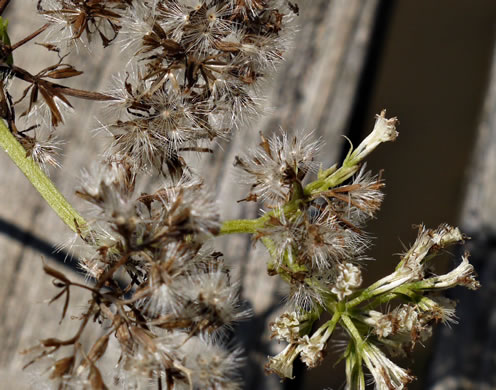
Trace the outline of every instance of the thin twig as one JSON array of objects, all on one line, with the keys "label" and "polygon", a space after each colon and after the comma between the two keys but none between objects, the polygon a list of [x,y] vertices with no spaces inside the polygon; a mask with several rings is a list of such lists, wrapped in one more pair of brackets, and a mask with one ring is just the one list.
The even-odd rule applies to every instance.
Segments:
[{"label": "thin twig", "polygon": [[5,9],[8,5],[10,1],[11,0],[0,0],[0,15],[2,15]]},{"label": "thin twig", "polygon": [[33,39],[47,29],[50,24],[51,23],[47,23],[41,27],[37,30],[26,37],[22,39],[13,45],[11,45],[10,50],[13,51],[19,47],[23,45]]}]

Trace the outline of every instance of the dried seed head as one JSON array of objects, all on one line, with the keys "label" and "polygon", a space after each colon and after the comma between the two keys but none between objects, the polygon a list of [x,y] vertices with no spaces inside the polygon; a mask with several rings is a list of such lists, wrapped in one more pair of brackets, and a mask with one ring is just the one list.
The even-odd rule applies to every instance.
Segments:
[{"label": "dried seed head", "polygon": [[90,2],[79,0],[42,0],[38,2],[38,10],[51,24],[47,36],[49,42],[58,45],[65,45],[63,49],[70,48],[80,42],[86,45],[82,38],[85,37],[87,43],[90,43],[96,34],[100,38],[103,46],[106,47],[116,38],[120,28],[120,20],[122,13],[129,5],[129,1],[118,1]]},{"label": "dried seed head", "polygon": [[58,156],[62,148],[64,142],[58,139],[56,135],[52,132],[45,137],[43,137],[35,133],[33,137],[31,137],[25,134],[19,135],[18,139],[22,146],[25,148],[27,156],[31,157],[43,170],[48,175],[50,166],[59,168]]},{"label": "dried seed head", "polygon": [[284,132],[281,136],[274,136],[269,139],[261,136],[261,145],[250,154],[236,159],[235,164],[240,170],[240,180],[251,186],[250,197],[259,198],[273,204],[279,205],[289,200],[293,184],[301,182],[308,172],[316,168],[314,158],[318,151],[318,141],[312,141],[310,136],[288,138]]}]

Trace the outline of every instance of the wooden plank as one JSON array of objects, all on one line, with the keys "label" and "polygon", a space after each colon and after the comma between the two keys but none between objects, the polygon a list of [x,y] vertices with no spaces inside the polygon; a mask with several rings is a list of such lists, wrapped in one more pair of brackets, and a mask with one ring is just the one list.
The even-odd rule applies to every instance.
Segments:
[{"label": "wooden plank", "polygon": [[492,62],[491,77],[483,109],[471,166],[467,176],[466,193],[460,219],[460,226],[463,232],[472,238],[467,242],[467,248],[471,253],[471,261],[478,273],[482,288],[476,292],[459,289],[450,296],[459,302],[457,306],[457,314],[461,319],[460,323],[452,328],[442,327],[437,337],[434,356],[430,366],[429,388],[434,390],[475,389],[487,390],[496,388],[496,341],[494,337],[494,320],[496,312],[496,303],[494,299],[496,287],[496,110],[496,45]]},{"label": "wooden plank", "polygon": [[[210,186],[216,190],[222,218],[249,218],[257,216],[258,205],[234,202],[246,196],[246,190],[233,182],[232,163],[235,155],[258,143],[258,132],[270,133],[282,127],[286,130],[312,129],[327,142],[321,153],[325,164],[335,161],[341,151],[343,133],[349,117],[356,88],[364,60],[378,0],[315,0],[300,3],[301,16],[297,18],[298,30],[293,47],[268,88],[267,106],[273,107],[271,114],[252,122],[235,133],[230,143],[222,143],[213,156],[205,156],[196,162],[197,169],[205,175]],[[41,271],[40,254],[22,237],[17,240],[0,235],[0,246],[3,250],[0,263],[5,271],[0,277],[0,382],[3,378],[5,383],[19,383],[16,388],[21,389],[21,359],[17,352],[49,334],[67,335],[68,325],[59,330],[58,325],[59,308],[37,303],[50,297],[53,291],[48,279]],[[218,245],[235,269],[235,274],[241,281],[243,298],[248,300],[254,311],[254,317],[239,326],[237,333],[248,354],[248,362],[244,374],[247,389],[281,389],[280,379],[274,376],[265,377],[262,372],[266,356],[276,352],[281,346],[268,342],[267,325],[280,307],[282,298],[280,282],[266,275],[265,266],[266,255],[262,247],[252,250],[250,240],[242,235],[221,239]],[[67,237],[67,229],[44,203],[4,154],[0,154],[0,179],[7,184],[0,187],[0,202],[10,206],[0,212],[0,219],[15,225],[29,236],[55,244]],[[68,117],[63,136],[67,142],[64,148],[63,169],[53,174],[56,184],[69,199],[74,200],[72,195],[80,169],[96,159],[101,147],[89,130],[97,124],[93,118],[95,107],[91,102],[75,102],[77,116]],[[118,50],[101,52],[97,50],[77,63],[84,69],[96,69],[82,77],[79,85],[71,84],[76,87],[97,90],[104,86],[113,71],[120,68]],[[13,41],[22,37],[27,29],[41,24],[38,18],[32,17],[22,2],[13,2],[9,7],[10,33]],[[29,69],[38,70],[48,62],[45,51],[33,52],[29,50],[15,54],[17,63],[29,64]],[[84,304],[86,297],[82,294],[74,297],[74,308]]]}]

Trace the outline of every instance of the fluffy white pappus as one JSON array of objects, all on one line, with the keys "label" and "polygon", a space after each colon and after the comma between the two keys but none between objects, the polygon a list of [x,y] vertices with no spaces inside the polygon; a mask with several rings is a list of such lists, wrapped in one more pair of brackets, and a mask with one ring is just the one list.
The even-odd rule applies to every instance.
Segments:
[{"label": "fluffy white pappus", "polygon": [[124,120],[132,118],[129,114],[127,110],[139,102],[140,96],[144,96],[151,88],[152,82],[144,79],[143,72],[141,68],[137,62],[132,61],[126,71],[115,73],[112,77],[110,85],[106,90],[105,94],[114,98],[106,103],[103,109],[106,124],[116,120]]},{"label": "fluffy white pappus", "polygon": [[181,295],[187,299],[191,304],[189,308],[185,306],[185,312],[191,314],[194,318],[194,322],[199,324],[198,327],[205,326],[208,333],[213,333],[231,326],[235,322],[240,321],[249,317],[250,311],[241,309],[239,294],[239,284],[231,282],[229,274],[222,269],[218,269],[207,272],[197,272],[189,276],[188,280],[183,283]]},{"label": "fluffy white pappus", "polygon": [[131,173],[131,166],[127,159],[120,155],[115,155],[97,163],[93,164],[89,170],[82,170],[80,187],[76,192],[80,197],[98,207],[101,211],[111,214],[116,211],[128,210],[131,206],[130,201],[134,191],[134,177]]},{"label": "fluffy white pappus", "polygon": [[251,186],[251,193],[259,197],[263,200],[278,205],[287,201],[293,183],[301,182],[308,172],[317,169],[314,159],[319,149],[319,141],[311,140],[311,133],[306,135],[289,137],[284,131],[280,136],[274,135],[267,140],[263,136],[260,146],[247,155],[237,159],[234,165],[241,169],[239,176],[239,180]]},{"label": "fluffy white pappus", "polygon": [[420,310],[426,311],[436,322],[441,322],[449,327],[452,324],[458,324],[458,319],[456,315],[456,308],[457,302],[442,296],[433,296],[431,297],[425,298],[419,302],[419,306]]},{"label": "fluffy white pappus", "polygon": [[184,25],[180,43],[184,47],[188,53],[192,53],[201,56],[211,54],[212,50],[216,49],[215,44],[230,33],[235,26],[231,20],[232,8],[228,2],[201,2],[199,7],[195,8],[190,14],[188,23]]},{"label": "fluffy white pappus", "polygon": [[288,298],[289,307],[297,311],[311,311],[317,307],[324,305],[325,299],[329,294],[335,276],[331,269],[327,271],[321,271],[317,274],[309,275],[303,280],[293,280],[290,286]]},{"label": "fluffy white pappus", "polygon": [[[40,2],[44,10],[42,13],[46,20],[51,24],[45,33],[45,40],[49,43],[53,43],[61,49],[66,50],[71,48],[79,42],[84,45],[83,40],[80,38],[74,41],[75,32],[71,23],[69,23],[69,17],[73,17],[77,16],[77,11],[67,12],[66,13],[62,12],[63,6],[63,2],[59,0],[44,0]],[[70,3],[74,3],[71,0]]]},{"label": "fluffy white pappus", "polygon": [[234,37],[227,37],[239,43],[239,50],[232,60],[231,65],[233,68],[246,69],[247,72],[254,72],[263,76],[267,72],[273,72],[283,60],[283,54],[288,48],[290,40],[286,34],[270,35],[259,35],[249,34],[241,29],[236,32]]},{"label": "fluffy white pappus", "polygon": [[57,117],[54,119],[54,114],[52,110],[45,100],[39,98],[27,114],[26,123],[35,123],[45,127],[50,128],[54,126],[59,123],[64,123],[66,115],[73,113],[73,108],[68,104],[56,96],[53,96],[52,102],[53,101],[58,112],[56,113]]},{"label": "fluffy white pappus", "polygon": [[260,232],[264,235],[270,236],[274,243],[275,249],[276,260],[280,266],[287,260],[290,264],[296,264],[298,260],[298,249],[300,241],[300,234],[299,227],[304,219],[304,215],[301,214],[291,219],[287,218],[285,214],[281,211],[278,218],[273,218]]},{"label": "fluffy white pappus", "polygon": [[35,131],[33,137],[23,134],[19,134],[17,138],[26,151],[27,156],[37,163],[48,176],[50,172],[49,169],[51,167],[60,168],[60,164],[58,160],[64,142],[58,139],[54,132],[50,132],[45,134]]},{"label": "fluffy white pappus", "polygon": [[149,268],[148,286],[145,290],[149,297],[142,300],[139,305],[144,307],[148,313],[154,316],[167,315],[169,314],[180,315],[184,308],[184,304],[187,297],[183,295],[184,289],[184,284],[187,282],[188,274],[194,270],[195,260],[195,253],[186,246],[179,242],[175,241],[162,246],[160,253],[156,256],[149,259],[148,270]]},{"label": "fluffy white pappus", "polygon": [[349,232],[340,225],[336,217],[326,209],[325,210],[309,219],[305,218],[302,223],[298,226],[299,233],[298,248],[302,259],[309,259],[313,269],[329,269],[337,266],[339,262],[353,257],[361,251],[356,249],[355,234]]},{"label": "fluffy white pappus", "polygon": [[177,42],[179,42],[183,36],[184,30],[190,23],[190,13],[194,9],[184,1],[168,0],[161,3],[160,7],[158,8],[159,20],[160,25],[171,38]]},{"label": "fluffy white pappus", "polygon": [[140,118],[142,119],[131,120],[124,122],[118,121],[107,127],[114,136],[114,140],[111,145],[107,154],[116,153],[126,155],[132,161],[134,166],[139,169],[147,169],[153,166],[160,166],[163,160],[169,153],[169,139],[161,132],[150,129],[148,119]]},{"label": "fluffy white pappus", "polygon": [[210,127],[206,118],[213,110],[212,104],[205,100],[198,97],[192,97],[178,92],[171,87],[166,90],[161,89],[149,96],[146,102],[149,106],[148,126],[151,131],[161,133],[168,141],[169,149],[174,152],[179,151],[180,147],[200,139],[215,138],[214,134],[215,130]]},{"label": "fluffy white pappus", "polygon": [[[101,254],[96,251],[95,252],[93,257],[82,257],[78,263],[78,267],[85,275],[85,282],[89,285],[94,285],[96,280],[97,282],[104,274],[104,273],[108,271],[111,266],[115,264],[121,259],[121,255],[117,253],[109,253],[103,260]],[[101,247],[97,249],[101,249]]]},{"label": "fluffy white pappus", "polygon": [[288,219],[281,210],[278,218],[272,218],[261,231],[265,235],[269,236],[275,243],[277,258],[280,264],[287,260],[291,264],[307,265],[314,274],[330,271],[336,273],[339,264],[345,261],[358,261],[361,255],[369,246],[370,241],[367,235],[342,227],[336,216],[335,217],[325,208],[320,214],[310,215],[308,211]]},{"label": "fluffy white pappus", "polygon": [[238,128],[241,126],[247,125],[257,118],[258,118],[267,113],[269,109],[264,104],[266,100],[261,93],[254,91],[254,85],[251,89],[245,88],[235,90],[222,101],[226,106],[226,124],[231,128]]},{"label": "fluffy white pappus", "polygon": [[158,378],[165,379],[165,374],[168,370],[174,389],[189,390],[240,390],[240,386],[236,373],[243,361],[240,349],[228,349],[206,338],[191,335],[185,332],[175,331],[166,332],[161,335],[154,337],[143,331],[138,331],[134,336],[135,345],[133,349],[124,355],[119,364],[117,377],[122,385],[128,379],[137,384],[141,382],[132,376],[140,376],[148,380],[150,385],[155,385]]},{"label": "fluffy white pappus", "polygon": [[210,193],[207,190],[200,179],[184,176],[174,185],[165,184],[161,193],[162,201],[167,212],[167,218],[169,226],[176,226],[179,231],[191,233],[211,235],[217,233],[220,227],[218,208]]},{"label": "fluffy white pappus", "polygon": [[132,5],[122,17],[121,23],[122,27],[119,33],[118,41],[120,44],[121,50],[130,53],[130,57],[142,50],[143,38],[153,32],[153,26],[157,19],[157,14],[156,1],[133,1]]},{"label": "fluffy white pappus", "polygon": [[116,113],[120,112],[122,120],[118,119],[106,127],[114,137],[111,149],[131,156],[135,162],[137,167],[160,166],[161,161],[166,161],[171,157],[184,150],[196,150],[204,141],[209,141],[219,136],[224,136],[225,128],[217,128],[213,119],[217,113],[218,109],[215,103],[198,95],[182,92],[176,89],[166,79],[161,88],[153,90],[152,86],[141,86],[142,90],[134,89],[130,81],[124,80],[129,85],[113,93],[119,97],[119,101],[111,105],[108,109],[117,108]]},{"label": "fluffy white pappus", "polygon": [[238,79],[225,74],[220,74],[211,86],[212,95],[211,100],[215,108],[211,116],[213,120],[212,126],[216,128],[224,128],[228,129],[237,128],[264,114],[264,99],[260,97],[259,93],[252,91],[253,88],[249,88],[242,82]]},{"label": "fluffy white pappus", "polygon": [[335,188],[329,191],[330,197],[334,200],[333,207],[348,221],[356,227],[360,227],[373,218],[380,208],[385,195],[381,190],[384,185],[380,177],[376,175],[372,175],[371,171],[366,171],[366,164],[364,164],[357,175],[353,178],[351,183],[340,187]]},{"label": "fluffy white pappus", "polygon": [[[241,385],[237,376],[237,371],[243,363],[242,350],[238,349],[230,350],[218,344],[201,337],[191,337],[181,348],[184,355],[184,365],[191,373],[191,383],[194,390],[236,390],[241,389]],[[184,390],[189,389],[184,386]]]},{"label": "fluffy white pappus", "polygon": [[271,10],[278,9],[284,11],[285,15],[290,12],[287,12],[287,2],[283,0],[272,0],[268,2],[262,6],[260,0],[245,0],[241,1],[237,0],[229,0],[233,7],[241,12],[245,15],[251,18],[254,18],[258,16],[262,10]]}]

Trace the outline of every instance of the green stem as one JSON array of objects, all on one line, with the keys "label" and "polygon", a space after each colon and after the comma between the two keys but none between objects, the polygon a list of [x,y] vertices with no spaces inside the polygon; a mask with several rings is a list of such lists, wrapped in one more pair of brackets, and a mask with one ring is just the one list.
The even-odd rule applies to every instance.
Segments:
[{"label": "green stem", "polygon": [[331,335],[335,329],[341,318],[342,314],[341,312],[335,311],[331,319],[324,325],[327,327],[326,332],[329,332]]},{"label": "green stem", "polygon": [[363,341],[361,336],[360,333],[351,319],[348,315],[342,314],[341,316],[341,320],[345,327],[349,335],[353,338],[357,348],[361,348],[360,347]]},{"label": "green stem", "polygon": [[27,156],[25,150],[22,146],[15,138],[5,124],[3,120],[0,120],[0,144],[14,162],[24,174],[40,194],[68,227],[76,233],[80,233],[82,229],[86,226],[86,222],[57,189],[49,178],[45,174],[36,162]]},{"label": "green stem", "polygon": [[311,196],[320,192],[326,191],[330,188],[333,188],[341,184],[346,180],[353,176],[359,169],[360,167],[359,163],[355,164],[349,164],[346,160],[341,167],[328,176],[314,181],[310,183],[304,188],[304,192],[305,196]]},{"label": "green stem", "polygon": [[258,219],[248,220],[250,219],[243,219],[241,220],[228,220],[223,222],[220,230],[219,235],[223,235],[241,233],[247,233],[252,234],[256,233],[257,229],[261,227],[260,224],[260,220]]}]

